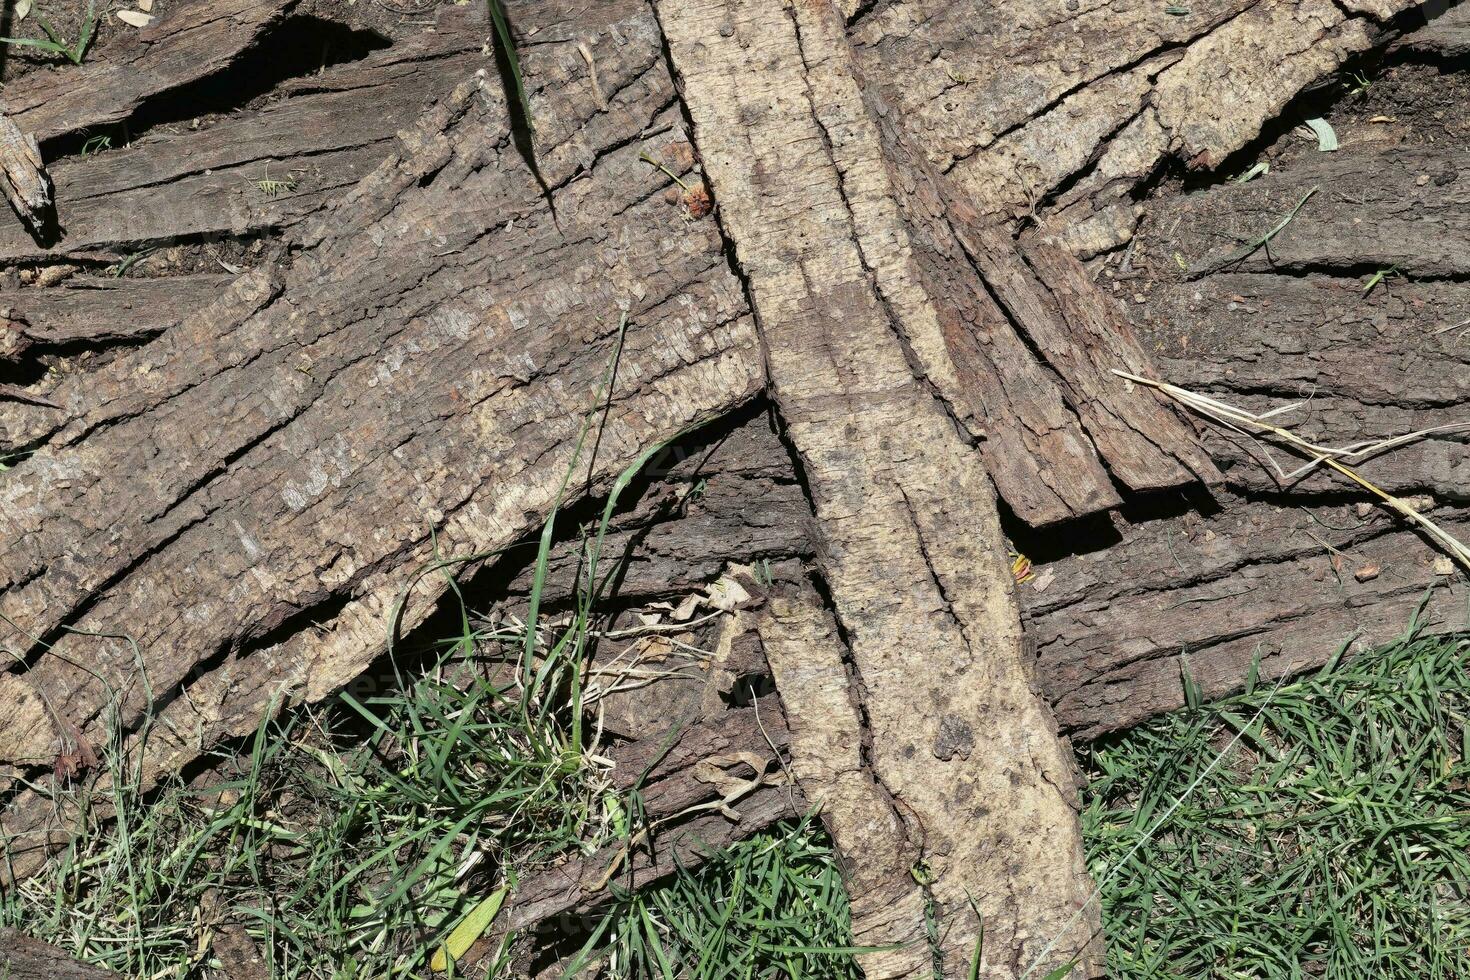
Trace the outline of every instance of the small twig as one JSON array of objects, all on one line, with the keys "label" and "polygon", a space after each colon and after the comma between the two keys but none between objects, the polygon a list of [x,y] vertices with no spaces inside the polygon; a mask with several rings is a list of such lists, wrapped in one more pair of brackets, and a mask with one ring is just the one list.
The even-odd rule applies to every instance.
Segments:
[{"label": "small twig", "polygon": [[639,159],[657,168],[662,171],[671,179],[681,187],[686,193],[690,190],[689,186],[667,167],[652,158],[646,152],[640,154]]},{"label": "small twig", "polygon": [[1259,415],[1207,396],[1173,385],[1114,369],[1112,373],[1127,380],[1159,391],[1209,419],[1238,431],[1244,426],[1258,433],[1274,437],[1296,450],[1312,456],[1310,464],[1293,472],[1299,473],[1319,464],[1327,467],[1376,496],[1385,504],[1418,527],[1466,569],[1470,571],[1470,548],[1414,509],[1409,503],[1387,492],[1362,476],[1341,459],[1371,454],[1393,448],[1429,434],[1470,429],[1470,423],[1455,423],[1430,428],[1394,438],[1342,448],[1324,447],[1305,440],[1288,430],[1265,421],[1266,415]]}]

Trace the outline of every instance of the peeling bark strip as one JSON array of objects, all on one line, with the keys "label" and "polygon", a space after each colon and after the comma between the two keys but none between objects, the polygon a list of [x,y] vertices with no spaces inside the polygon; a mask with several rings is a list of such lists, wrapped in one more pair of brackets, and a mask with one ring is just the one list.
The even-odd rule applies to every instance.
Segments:
[{"label": "peeling bark strip", "polygon": [[[856,671],[873,744],[872,775],[900,805],[929,864],[945,959],[958,970],[973,950],[978,925],[966,902],[974,894],[984,917],[987,977],[1014,977],[1033,962],[1083,903],[1089,887],[1074,808],[1072,762],[1021,667],[1019,627],[991,488],[984,468],[935,397],[916,381],[901,339],[909,310],[925,307],[925,297],[894,273],[865,267],[860,242],[890,229],[874,225],[873,204],[892,197],[877,133],[862,100],[838,12],[825,2],[790,5],[757,0],[664,0],[657,5],[703,158],[758,312],[772,391],[803,465],[816,512],[819,558]],[[1090,920],[1057,943],[1054,960],[1092,959]],[[855,860],[864,859],[845,827],[837,844]]]},{"label": "peeling bark strip", "polygon": [[43,142],[57,136],[125,119],[146,100],[209,76],[228,66],[296,6],[300,0],[193,0],[163,9],[156,22],[109,45],[107,56],[88,60],[84,65],[62,72],[35,72],[5,86],[5,99],[9,115],[22,130]]},{"label": "peeling bark strip", "polygon": [[897,947],[865,955],[859,961],[868,980],[923,975],[933,962],[924,940],[925,895],[914,875],[924,856],[866,759],[859,698],[844,662],[845,651],[832,618],[814,591],[790,588],[771,596],[769,612],[760,620],[759,633],[776,684],[790,717],[792,768],[848,858],[844,874],[851,898],[853,940],[858,946]]},{"label": "peeling bark strip", "polygon": [[[309,84],[284,84],[278,98],[258,111],[231,115],[199,130],[149,135],[106,153],[63,159],[50,169],[56,186],[57,218],[65,233],[59,242],[43,248],[16,223],[0,223],[0,261],[32,259],[104,249],[135,249],[161,239],[202,234],[242,235],[292,227],[342,194],[390,155],[395,132],[414,122],[423,106],[442,98],[475,70],[494,63],[482,54],[481,27],[444,17],[439,30],[312,77]],[[292,190],[274,195],[263,192],[256,183],[266,177],[293,180]]]},{"label": "peeling bark strip", "polygon": [[[671,153],[685,143],[657,27],[646,5],[629,2],[582,7],[574,40],[536,45],[526,59],[537,80],[539,158],[558,216],[514,147],[500,87],[492,78],[468,82],[401,136],[392,158],[297,233],[301,249],[289,266],[246,274],[212,304],[136,351],[124,351],[96,373],[70,375],[52,395],[66,411],[7,405],[0,413],[0,445],[40,445],[0,482],[0,610],[26,632],[0,635],[0,646],[28,653],[23,676],[59,717],[94,735],[97,715],[112,697],[135,722],[147,694],[128,641],[66,632],[128,633],[142,651],[163,718],[148,742],[147,772],[183,764],[221,736],[253,730],[264,711],[285,701],[321,699],[358,674],[383,647],[390,609],[414,570],[434,556],[485,553],[511,543],[545,519],[611,357],[622,304],[631,323],[590,487],[594,492],[647,447],[749,400],[762,386],[753,325],[712,221],[693,222],[661,199],[665,182],[638,155]],[[22,792],[6,819],[7,830],[40,845],[53,804]],[[404,626],[424,615],[443,584],[435,576],[415,593]],[[596,58],[603,99],[589,78],[582,46]],[[557,6],[535,12],[554,23]]]}]

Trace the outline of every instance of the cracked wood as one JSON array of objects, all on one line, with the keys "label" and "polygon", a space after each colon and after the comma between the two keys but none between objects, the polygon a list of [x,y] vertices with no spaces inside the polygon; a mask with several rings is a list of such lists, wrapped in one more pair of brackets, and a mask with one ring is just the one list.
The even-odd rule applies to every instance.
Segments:
[{"label": "cracked wood", "polygon": [[[641,3],[609,3],[577,24],[577,37],[597,57],[602,93],[595,92],[576,41],[538,45],[526,58],[539,78],[540,164],[556,201],[556,218],[512,144],[499,85],[472,78],[401,136],[389,160],[297,234],[298,251],[286,264],[245,274],[214,302],[138,350],[122,352],[98,372],[72,375],[54,393],[65,412],[20,406],[0,412],[5,442],[36,447],[0,484],[0,520],[10,531],[0,555],[0,608],[18,628],[2,641],[25,657],[22,681],[46,693],[53,714],[95,735],[103,707],[116,698],[125,722],[134,723],[152,695],[163,716],[142,763],[147,777],[184,764],[219,737],[254,729],[262,712],[284,701],[319,700],[356,675],[384,647],[391,608],[414,571],[434,554],[481,554],[509,544],[542,521],[570,460],[572,436],[589,411],[613,351],[622,306],[630,313],[618,378],[588,489],[594,492],[649,445],[748,401],[762,385],[752,323],[711,221],[692,222],[661,199],[664,180],[637,157],[683,143],[657,27]],[[26,844],[43,845],[55,816],[50,801],[22,792],[5,822]],[[425,616],[442,582],[417,588],[403,626]],[[129,643],[145,652],[148,692]],[[561,8],[548,3],[540,15],[554,22]]]},{"label": "cracked wood", "polygon": [[[893,193],[878,134],[864,106],[839,14],[827,3],[778,4],[743,0],[664,0],[657,5],[695,132],[695,138],[758,313],[771,390],[799,459],[814,505],[817,554],[854,667],[872,734],[872,777],[902,803],[928,858],[945,959],[967,963],[978,931],[966,897],[977,900],[987,933],[983,976],[1017,976],[1071,920],[1089,891],[1074,807],[1072,761],[1022,668],[1019,629],[993,496],[983,464],[935,395],[916,380],[901,338],[929,306],[923,293],[897,269],[867,266],[861,247],[901,232],[886,215]],[[1055,961],[1092,957],[1090,920],[1054,946]],[[868,839],[838,823],[838,847],[859,855]],[[894,927],[922,936],[923,922],[911,919]],[[895,975],[912,975],[915,964],[900,964]]]}]

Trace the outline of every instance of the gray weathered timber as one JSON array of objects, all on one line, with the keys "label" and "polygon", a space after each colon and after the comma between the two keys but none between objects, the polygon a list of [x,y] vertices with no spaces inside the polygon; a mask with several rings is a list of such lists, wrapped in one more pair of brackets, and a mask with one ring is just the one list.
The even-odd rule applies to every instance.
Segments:
[{"label": "gray weathered timber", "polygon": [[[126,146],[90,155],[63,159],[51,167],[62,234],[57,242],[43,246],[17,223],[0,223],[0,260],[29,260],[105,250],[130,253],[169,239],[202,235],[241,236],[289,228],[343,194],[391,154],[394,134],[479,68],[495,66],[483,52],[483,37],[462,19],[445,17],[438,31],[421,35],[363,59],[281,87],[261,110],[223,117],[196,131],[148,134]],[[258,184],[266,179],[287,182],[289,189],[270,194]]]},{"label": "gray weathered timber", "polygon": [[298,5],[298,0],[190,0],[160,10],[157,20],[146,29],[130,32],[101,55],[88,58],[82,65],[54,71],[34,72],[5,85],[7,114],[19,128],[41,142],[87,128],[124,120],[147,100],[210,76],[229,66]]},{"label": "gray weathered timber", "polygon": [[0,932],[0,975],[10,980],[108,980],[119,977],[115,973],[80,963],[59,949],[29,937],[14,928],[2,928]]}]

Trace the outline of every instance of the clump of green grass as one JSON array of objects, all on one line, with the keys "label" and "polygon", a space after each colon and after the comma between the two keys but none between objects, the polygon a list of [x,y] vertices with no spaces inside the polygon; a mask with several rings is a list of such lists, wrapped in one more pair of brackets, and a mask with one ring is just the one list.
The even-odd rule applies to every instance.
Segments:
[{"label": "clump of green grass", "polygon": [[224,928],[239,928],[252,939],[275,977],[420,976],[450,929],[495,888],[598,835],[602,782],[575,747],[565,688],[552,680],[544,698],[524,700],[514,668],[502,679],[481,667],[485,645],[473,631],[451,643],[433,670],[380,697],[343,700],[354,709],[304,713],[263,725],[241,754],[220,758],[216,778],[196,787],[176,779],[147,792],[120,732],[100,751],[101,769],[79,788],[55,790],[73,839],[39,874],[23,879],[0,899],[0,921],[52,942],[87,961],[136,977],[183,976],[220,966],[211,941]]},{"label": "clump of green grass", "polygon": [[1470,974],[1470,743],[1465,721],[1470,704],[1470,636],[1420,636],[1412,628],[1405,638],[1343,662],[1339,656],[1315,674],[1270,689],[1252,682],[1244,694],[1204,706],[1192,690],[1192,708],[1154,721],[1092,748],[1084,830],[1090,867],[1101,888],[1110,975],[1117,978],[1234,978],[1321,976],[1335,978],[1462,978]]},{"label": "clump of green grass", "polygon": [[811,818],[770,828],[713,855],[697,869],[681,869],[665,884],[622,896],[594,931],[582,953],[568,965],[568,976],[596,959],[605,977],[642,980],[719,980],[736,977],[780,977],[819,980],[860,980],[862,973],[854,957],[848,900],[835,853],[820,823]]}]

